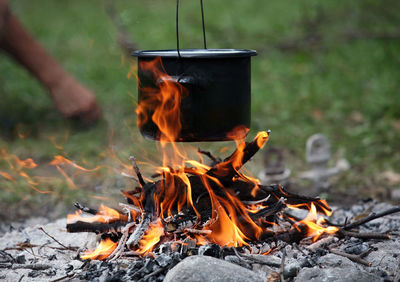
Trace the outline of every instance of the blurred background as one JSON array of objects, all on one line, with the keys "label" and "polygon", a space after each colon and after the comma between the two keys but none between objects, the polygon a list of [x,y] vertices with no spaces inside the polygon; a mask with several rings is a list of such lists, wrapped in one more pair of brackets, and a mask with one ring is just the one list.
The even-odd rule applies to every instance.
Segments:
[{"label": "blurred background", "polygon": [[[307,169],[305,157],[305,144],[308,137],[316,133],[322,133],[330,140],[332,148],[331,166],[340,158],[346,158],[350,164],[350,169],[336,176],[326,197],[333,203],[369,198],[391,200],[392,191],[400,186],[400,4],[398,0],[308,1],[248,1],[204,0],[208,48],[240,48],[257,50],[259,55],[252,59],[252,123],[250,137],[260,130],[271,129],[272,133],[268,146],[279,147],[285,158],[285,164],[292,172],[292,176]],[[154,142],[143,140],[136,126],[135,104],[137,99],[136,61],[127,54],[126,47],[133,46],[140,49],[172,49],[176,48],[175,29],[175,0],[98,1],[13,0],[9,4],[12,11],[21,21],[29,32],[75,77],[94,92],[103,111],[103,118],[96,124],[89,127],[63,118],[59,115],[45,89],[24,69],[3,53],[0,54],[0,213],[10,218],[20,218],[33,215],[59,216],[69,210],[73,201],[98,205],[102,201],[120,201],[119,191],[131,183],[114,171],[120,160],[126,163],[129,156],[133,153],[139,161],[159,161]],[[181,42],[182,48],[202,48],[202,36],[199,0],[181,1],[180,20]],[[64,174],[54,165],[50,165],[55,155],[61,155],[86,168],[101,167],[93,172],[82,172],[72,165],[63,167]],[[231,141],[217,144],[194,144],[223,157],[227,156],[235,146]],[[263,152],[247,166],[255,176],[263,169]],[[21,160],[32,158],[37,165],[31,168],[18,166],[17,158]],[[303,194],[307,194],[308,183],[298,182]]]}]

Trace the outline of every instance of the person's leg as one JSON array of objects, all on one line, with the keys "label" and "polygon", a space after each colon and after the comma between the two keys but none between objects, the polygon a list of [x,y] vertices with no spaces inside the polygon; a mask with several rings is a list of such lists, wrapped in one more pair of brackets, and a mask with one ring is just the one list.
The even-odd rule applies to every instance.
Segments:
[{"label": "person's leg", "polygon": [[0,0],[0,47],[27,69],[50,91],[50,94],[59,112],[65,117],[76,117],[81,119],[86,122],[92,122],[97,120],[100,115],[100,110],[96,102],[95,96],[86,88],[79,83],[61,67],[29,33],[25,31],[21,23],[11,12],[8,8],[6,0]]}]

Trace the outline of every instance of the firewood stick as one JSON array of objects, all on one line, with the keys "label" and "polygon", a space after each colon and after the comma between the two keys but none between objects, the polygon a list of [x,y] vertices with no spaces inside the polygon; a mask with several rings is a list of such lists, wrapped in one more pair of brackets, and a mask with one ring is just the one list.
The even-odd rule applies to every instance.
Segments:
[{"label": "firewood stick", "polygon": [[126,222],[124,221],[118,221],[111,223],[89,222],[78,221],[76,222],[67,224],[66,228],[68,232],[72,233],[81,232],[92,232],[98,234],[110,232],[119,232],[123,226],[125,226]]},{"label": "firewood stick", "polygon": [[[331,211],[331,208],[323,201],[318,197],[309,197],[300,195],[286,191],[282,185],[278,184],[266,186],[260,185],[259,188],[263,191],[274,195],[277,197],[271,197],[269,202],[279,199],[283,197],[286,198],[286,203],[290,205],[296,205],[301,204],[314,203],[316,207],[318,212],[324,212],[324,210]],[[298,208],[303,209],[308,208],[301,206]]]},{"label": "firewood stick", "polygon": [[281,198],[278,202],[271,206],[269,206],[260,210],[256,213],[255,214],[251,214],[250,216],[253,220],[262,216],[265,217],[269,217],[267,216],[273,215],[282,210],[286,206],[285,202],[286,200],[285,198]]},{"label": "firewood stick", "polygon": [[127,246],[130,247],[135,247],[139,242],[145,234],[145,233],[147,230],[151,221],[152,216],[150,214],[146,213],[145,213],[142,220],[137,226],[135,230],[130,236],[126,243]]},{"label": "firewood stick", "polygon": [[[251,142],[246,142],[243,149],[237,149],[227,158],[223,162],[219,163],[214,167],[207,172],[208,175],[220,179],[222,183],[231,183],[234,175],[236,175],[238,170],[258,152],[261,147],[260,144],[262,145],[269,139],[270,130],[263,136],[256,135],[258,136]],[[237,159],[240,157],[240,160]]]},{"label": "firewood stick", "polygon": [[330,252],[337,255],[345,257],[353,261],[364,265],[369,267],[370,265],[371,267],[371,263],[363,259],[356,255],[345,253],[332,249],[329,249]]},{"label": "firewood stick", "polygon": [[375,219],[391,214],[395,213],[400,212],[400,206],[398,206],[379,213],[373,213],[370,215],[364,218],[349,224],[344,226],[343,228],[346,230],[348,230],[359,226]]}]

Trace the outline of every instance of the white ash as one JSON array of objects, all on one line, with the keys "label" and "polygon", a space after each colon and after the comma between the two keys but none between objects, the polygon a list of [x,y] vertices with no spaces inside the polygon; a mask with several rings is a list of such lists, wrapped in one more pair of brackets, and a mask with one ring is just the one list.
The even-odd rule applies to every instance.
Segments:
[{"label": "white ash", "polygon": [[[190,280],[190,274],[201,271],[192,266],[191,260],[183,260],[186,256],[201,255],[206,262],[212,257],[227,261],[224,267],[235,270],[230,278],[228,274],[216,281],[227,281],[235,275],[248,275],[248,281],[262,281],[283,275],[287,281],[343,281],[359,278],[365,281],[392,281],[400,275],[400,212],[376,219],[361,226],[360,232],[392,233],[392,240],[365,240],[354,238],[339,238],[325,235],[315,243],[304,240],[297,245],[289,245],[281,241],[268,243],[256,242],[248,247],[238,248],[236,252],[229,248],[222,248],[216,245],[197,246],[189,239],[182,245],[165,242],[156,249],[153,257],[140,258],[136,257],[119,259],[112,262],[102,261],[81,261],[77,254],[95,247],[97,240],[95,235],[87,233],[67,233],[65,229],[66,220],[62,219],[49,223],[44,219],[31,220],[3,234],[0,243],[0,279],[8,281],[30,281],[50,281],[62,278],[66,281],[75,280],[103,281],[161,281],[168,275],[168,281],[180,280],[173,275],[183,269]],[[355,217],[365,216],[372,212],[381,212],[391,207],[385,203],[367,202],[350,207],[348,210],[336,207],[330,221],[343,224],[347,218],[349,222]],[[329,249],[357,256],[364,255],[363,259],[372,265],[368,266],[353,261],[348,258],[331,253]],[[64,248],[44,233],[40,228],[41,227],[65,247],[77,247],[82,249],[73,251]],[[286,253],[282,274],[281,270],[283,251]],[[260,255],[272,249],[271,255]],[[167,275],[175,265],[176,269]],[[209,281],[216,278],[209,277]],[[211,277],[213,272],[209,271]]]}]

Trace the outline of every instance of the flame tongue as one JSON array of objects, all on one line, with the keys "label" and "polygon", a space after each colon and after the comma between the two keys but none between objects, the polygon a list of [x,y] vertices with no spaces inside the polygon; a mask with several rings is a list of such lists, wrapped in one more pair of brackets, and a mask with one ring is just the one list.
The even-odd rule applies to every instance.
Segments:
[{"label": "flame tongue", "polygon": [[102,260],[106,258],[114,251],[117,246],[117,243],[112,241],[110,238],[106,238],[108,239],[103,239],[94,251],[89,251],[85,252],[83,256],[80,257],[85,260],[88,259],[92,259]]}]

